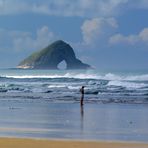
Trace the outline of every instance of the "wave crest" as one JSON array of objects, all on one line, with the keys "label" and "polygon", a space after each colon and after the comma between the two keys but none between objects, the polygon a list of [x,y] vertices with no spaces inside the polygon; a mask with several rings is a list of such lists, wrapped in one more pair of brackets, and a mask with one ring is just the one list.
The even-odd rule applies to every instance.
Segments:
[{"label": "wave crest", "polygon": [[69,73],[59,74],[42,74],[40,75],[36,74],[30,75],[32,74],[16,75],[1,75],[0,77],[3,78],[7,78],[11,79],[9,78],[20,79],[48,79],[52,78],[50,79],[59,78],[66,78],[83,79],[93,79],[98,80],[96,79],[109,80],[126,81],[148,81],[148,74],[134,75],[121,75],[112,73],[108,73],[104,74],[88,72],[84,73],[71,73],[67,72]]}]

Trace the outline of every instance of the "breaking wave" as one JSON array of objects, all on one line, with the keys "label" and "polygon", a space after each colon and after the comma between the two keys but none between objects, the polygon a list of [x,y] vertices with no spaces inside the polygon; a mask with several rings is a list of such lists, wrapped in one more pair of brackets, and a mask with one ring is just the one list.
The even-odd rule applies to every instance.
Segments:
[{"label": "breaking wave", "polygon": [[55,74],[49,75],[51,74],[45,75],[37,75],[39,74],[33,75],[1,75],[0,78],[6,78],[23,79],[34,79],[32,78],[40,79],[38,78],[43,79],[47,79],[62,78],[66,78],[83,79],[94,79],[111,80],[128,81],[148,81],[148,74],[136,75],[119,75],[111,73],[104,74],[100,74],[86,73],[82,74],[84,73],[76,74],[78,73],[67,73],[63,74]]},{"label": "breaking wave", "polygon": [[132,88],[139,89],[137,88],[141,89],[140,88],[148,87],[148,84],[142,83],[129,82],[123,81],[110,81],[108,84],[108,86],[121,86],[127,88]]},{"label": "breaking wave", "polygon": [[24,98],[37,98],[44,99],[59,100],[57,99],[66,100],[79,100],[80,95],[80,91],[81,86],[85,86],[85,94],[88,101],[92,101],[105,102],[109,102],[107,103],[113,102],[126,103],[130,101],[130,103],[135,102],[148,102],[148,74],[142,73],[144,74],[140,74],[108,73],[101,73],[97,71],[59,71],[37,71],[10,71],[8,72],[4,71],[3,74],[0,70],[0,98],[4,98],[6,97],[13,98],[17,97]]}]

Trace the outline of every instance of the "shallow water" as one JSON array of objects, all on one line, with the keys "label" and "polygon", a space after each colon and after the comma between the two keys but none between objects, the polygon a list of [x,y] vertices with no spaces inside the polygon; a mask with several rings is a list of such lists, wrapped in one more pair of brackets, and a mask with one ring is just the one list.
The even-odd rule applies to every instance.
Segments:
[{"label": "shallow water", "polygon": [[[144,73],[102,73],[98,71],[60,71],[38,70],[16,70],[9,69],[5,70],[0,70],[0,137],[22,137],[45,138],[57,138],[78,139],[101,140],[115,140],[142,141],[147,142],[148,140],[148,74],[143,72]],[[80,107],[80,94],[79,90],[83,84],[85,87],[85,104],[83,108]]]},{"label": "shallow water", "polygon": [[148,142],[148,109],[148,105],[137,105],[133,104],[129,105],[125,104],[116,104],[86,103],[82,109],[78,103],[55,103],[46,101],[36,100],[21,100],[5,99],[0,101],[0,136],[13,137],[19,137],[48,138],[46,139],[57,138],[75,139],[104,140],[141,141]]}]

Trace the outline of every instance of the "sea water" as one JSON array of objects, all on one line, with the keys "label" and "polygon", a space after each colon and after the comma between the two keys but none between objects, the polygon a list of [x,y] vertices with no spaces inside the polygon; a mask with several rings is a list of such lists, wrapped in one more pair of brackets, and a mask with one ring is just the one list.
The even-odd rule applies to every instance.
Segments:
[{"label": "sea water", "polygon": [[[61,70],[30,70],[8,69],[4,69],[0,71],[0,136],[5,137],[22,137],[45,138],[55,138],[78,139],[101,140],[113,140],[148,141],[148,86],[148,72],[103,72],[95,70],[76,70],[71,71]],[[80,91],[81,86],[85,86],[84,107],[80,107]]]}]

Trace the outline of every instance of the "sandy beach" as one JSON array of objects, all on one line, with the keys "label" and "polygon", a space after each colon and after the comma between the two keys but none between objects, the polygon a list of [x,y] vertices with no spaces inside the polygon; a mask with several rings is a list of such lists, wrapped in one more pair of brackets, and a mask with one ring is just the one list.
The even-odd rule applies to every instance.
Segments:
[{"label": "sandy beach", "polygon": [[136,143],[112,142],[108,142],[86,141],[79,141],[61,140],[42,140],[30,139],[12,138],[0,138],[0,147],[5,148],[100,148],[98,147],[103,148],[148,148],[148,144],[140,143]]}]

